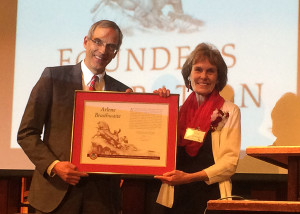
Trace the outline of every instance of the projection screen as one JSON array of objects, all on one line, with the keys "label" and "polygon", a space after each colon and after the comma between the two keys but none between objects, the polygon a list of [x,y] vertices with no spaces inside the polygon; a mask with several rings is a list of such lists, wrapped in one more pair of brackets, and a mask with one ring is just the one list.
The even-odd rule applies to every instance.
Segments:
[{"label": "projection screen", "polygon": [[[130,86],[136,92],[150,92],[165,85],[172,93],[180,95],[180,106],[189,94],[186,89],[180,71],[187,56],[200,42],[207,42],[216,46],[221,52],[228,67],[228,84],[222,93],[225,98],[232,101],[240,107],[242,118],[242,150],[238,170],[242,173],[287,173],[283,169],[274,167],[246,156],[245,149],[249,146],[288,145],[300,145],[299,136],[296,132],[300,113],[298,94],[299,96],[299,63],[299,0],[248,0],[244,1],[232,0],[222,0],[214,1],[204,0],[176,1],[160,0],[79,0],[75,1],[71,0],[60,1],[56,0],[26,0],[17,2],[17,18],[9,20],[16,25],[15,37],[5,37],[3,45],[14,43],[16,48],[6,48],[15,53],[13,56],[4,55],[12,61],[10,74],[5,70],[1,70],[2,80],[9,93],[2,92],[1,99],[9,99],[1,107],[3,116],[8,122],[1,125],[1,146],[0,169],[30,169],[34,167],[21,150],[16,141],[17,131],[30,93],[45,67],[52,66],[75,64],[84,59],[83,39],[92,23],[101,19],[107,19],[115,21],[123,31],[124,37],[120,52],[107,68],[108,74]],[[287,139],[282,141],[282,131]],[[15,30],[6,25],[10,32]],[[297,135],[290,139],[286,136]],[[293,118],[284,123],[288,117]],[[293,115],[285,115],[292,111]],[[9,41],[15,39],[15,43]]]}]

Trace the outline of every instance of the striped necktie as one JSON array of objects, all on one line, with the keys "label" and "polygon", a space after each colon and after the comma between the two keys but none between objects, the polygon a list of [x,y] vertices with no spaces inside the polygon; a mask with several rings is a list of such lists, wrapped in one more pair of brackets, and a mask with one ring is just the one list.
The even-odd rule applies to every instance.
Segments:
[{"label": "striped necktie", "polygon": [[99,77],[95,75],[94,75],[91,80],[89,87],[90,92],[91,91],[95,91],[95,83],[99,81]]}]

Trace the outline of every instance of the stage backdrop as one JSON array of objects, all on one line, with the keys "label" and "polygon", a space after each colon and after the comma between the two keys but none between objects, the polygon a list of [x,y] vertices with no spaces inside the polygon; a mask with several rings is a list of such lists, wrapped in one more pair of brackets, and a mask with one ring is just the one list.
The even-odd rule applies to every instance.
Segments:
[{"label": "stage backdrop", "polygon": [[[299,129],[300,113],[298,94],[298,55],[299,1],[295,0],[220,0],[216,1],[204,0],[177,1],[159,0],[76,0],[43,0],[26,0],[17,2],[16,36],[6,39],[15,40],[15,53],[13,75],[6,77],[4,69],[0,71],[7,83],[13,80],[11,113],[7,117],[9,122],[1,129],[2,135],[9,135],[10,140],[0,141],[3,149],[0,159],[0,169],[32,169],[33,166],[20,149],[16,140],[17,131],[31,90],[46,66],[51,66],[75,64],[84,59],[83,39],[92,24],[101,19],[107,19],[115,21],[123,31],[124,37],[120,52],[108,67],[108,74],[120,80],[138,92],[150,92],[165,85],[172,93],[180,94],[180,105],[188,96],[180,71],[187,56],[200,42],[212,43],[220,50],[228,66],[228,84],[222,94],[227,99],[231,100],[240,107],[242,118],[242,151],[237,172],[286,173],[283,169],[272,166],[245,156],[245,149],[249,146],[288,145],[300,145]],[[6,104],[3,109],[11,106]],[[16,158],[23,161],[15,161]]]}]

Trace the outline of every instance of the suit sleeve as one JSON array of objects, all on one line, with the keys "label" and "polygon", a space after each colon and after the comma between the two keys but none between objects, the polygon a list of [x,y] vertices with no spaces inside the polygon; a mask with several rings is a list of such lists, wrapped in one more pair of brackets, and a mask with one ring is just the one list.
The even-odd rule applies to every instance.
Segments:
[{"label": "suit sleeve", "polygon": [[49,124],[49,113],[52,101],[52,81],[50,69],[46,68],[38,81],[34,87],[30,95],[24,114],[22,118],[17,137],[17,141],[22,148],[26,154],[36,167],[37,170],[42,174],[46,173],[47,168],[57,157],[52,153],[47,144],[41,138],[43,131]]}]

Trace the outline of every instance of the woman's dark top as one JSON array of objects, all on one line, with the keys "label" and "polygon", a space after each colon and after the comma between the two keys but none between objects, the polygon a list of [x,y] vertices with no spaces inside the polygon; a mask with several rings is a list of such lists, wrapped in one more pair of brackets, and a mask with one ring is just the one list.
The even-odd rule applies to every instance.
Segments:
[{"label": "woman's dark top", "polygon": [[[168,208],[161,205],[155,202],[161,185],[161,181],[157,180],[155,181],[149,181],[146,186],[147,187],[146,202],[145,213],[148,214],[203,214],[205,209],[207,205],[207,201],[220,198],[220,195],[218,183],[208,185],[203,181],[194,182],[192,183],[179,185],[175,186],[174,203],[172,208]],[[189,156],[185,151],[185,147],[177,147],[177,156],[176,169],[186,172],[195,172],[200,171],[214,164],[212,149],[211,132],[209,131],[204,141],[202,146],[199,150],[198,154],[194,157]]]},{"label": "woman's dark top", "polygon": [[[203,181],[196,182],[175,186],[174,203],[172,209],[167,209],[167,214],[203,214],[207,204],[208,200],[216,199],[220,198],[220,194],[219,190],[218,183],[208,185]],[[190,173],[200,171],[214,164],[212,149],[211,131],[209,131],[197,155],[194,157],[189,156],[185,151],[185,147],[177,147],[177,169],[185,172]]]}]

